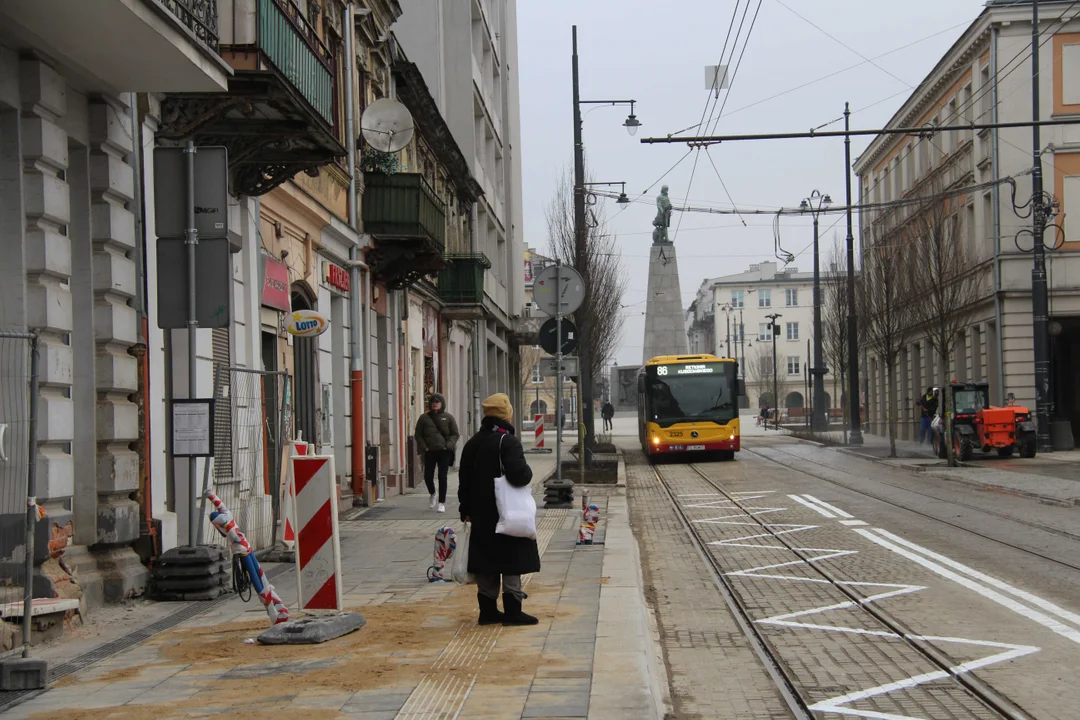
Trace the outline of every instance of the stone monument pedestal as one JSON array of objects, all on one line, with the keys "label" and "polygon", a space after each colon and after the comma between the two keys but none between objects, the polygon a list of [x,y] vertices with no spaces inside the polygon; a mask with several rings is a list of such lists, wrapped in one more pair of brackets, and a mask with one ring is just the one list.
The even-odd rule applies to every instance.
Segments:
[{"label": "stone monument pedestal", "polygon": [[675,246],[670,242],[661,242],[651,245],[646,310],[643,362],[662,355],[688,355],[688,347]]}]

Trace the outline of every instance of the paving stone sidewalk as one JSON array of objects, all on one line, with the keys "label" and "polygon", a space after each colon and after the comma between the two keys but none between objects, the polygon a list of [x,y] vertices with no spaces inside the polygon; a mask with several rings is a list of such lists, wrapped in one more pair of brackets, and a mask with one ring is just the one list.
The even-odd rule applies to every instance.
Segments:
[{"label": "paving stone sidewalk", "polygon": [[[432,560],[435,531],[445,524],[460,530],[453,481],[445,515],[429,510],[426,492],[392,498],[340,525],[345,606],[363,613],[368,624],[356,633],[324,645],[263,647],[251,642],[269,624],[257,598],[246,604],[235,597],[57,682],[48,691],[5,711],[5,719],[77,717],[81,720],[137,720],[208,717],[223,714],[311,720],[357,719],[367,720],[459,718],[660,718],[664,710],[656,701],[667,678],[648,659],[655,658],[624,494],[616,487],[592,488],[591,500],[600,506],[602,518],[594,546],[576,546],[579,513],[575,510],[540,510],[537,518],[543,570],[526,578],[526,609],[541,618],[536,627],[476,626],[476,587],[427,582],[425,573]],[[285,601],[295,608],[295,573],[288,568],[273,581]],[[536,491],[554,466],[553,456],[530,455]]]}]

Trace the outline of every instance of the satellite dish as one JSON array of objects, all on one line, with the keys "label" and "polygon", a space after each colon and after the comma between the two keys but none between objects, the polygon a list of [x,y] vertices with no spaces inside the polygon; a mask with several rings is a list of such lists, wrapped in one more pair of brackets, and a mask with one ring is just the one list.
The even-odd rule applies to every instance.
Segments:
[{"label": "satellite dish", "polygon": [[414,130],[413,119],[407,108],[398,101],[388,98],[383,98],[374,102],[366,108],[361,117],[361,132],[367,143],[375,149],[385,153],[397,152],[406,146],[413,137]]}]

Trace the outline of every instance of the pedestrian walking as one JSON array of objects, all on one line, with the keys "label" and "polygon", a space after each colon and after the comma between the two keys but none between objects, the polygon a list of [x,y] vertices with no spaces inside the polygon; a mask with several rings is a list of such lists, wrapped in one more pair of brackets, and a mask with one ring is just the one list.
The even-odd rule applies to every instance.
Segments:
[{"label": "pedestrian walking", "polygon": [[924,396],[919,399],[918,405],[921,414],[918,441],[920,444],[930,440],[930,431],[933,418],[937,412],[938,402],[933,387],[928,387]]},{"label": "pedestrian walking", "polygon": [[[499,517],[495,494],[495,478],[504,474],[509,485],[520,488],[530,485],[532,473],[512,424],[513,408],[507,395],[498,392],[484,400],[481,405],[484,415],[480,429],[463,447],[459,472],[458,494],[462,521],[473,523],[469,540],[468,571],[474,574],[478,585],[479,624],[535,625],[539,619],[522,612],[522,601],[528,596],[522,591],[521,575],[540,571],[540,559],[536,539],[499,534],[495,532]],[[497,604],[501,580],[503,612],[499,612]]]},{"label": "pedestrian walking", "polygon": [[614,406],[609,402],[605,402],[602,407],[601,414],[603,421],[603,427],[605,431],[609,431],[613,429],[613,424],[612,420],[615,412]]},{"label": "pedestrian walking", "polygon": [[[418,419],[415,431],[415,436],[419,453],[423,459],[425,481],[430,497],[429,507],[440,513],[445,512],[445,507],[448,479],[448,467],[454,463],[454,454],[459,437],[458,425],[452,415],[445,411],[445,399],[440,394],[433,394],[428,401],[429,410]],[[436,469],[438,473],[438,495],[434,483]]]}]

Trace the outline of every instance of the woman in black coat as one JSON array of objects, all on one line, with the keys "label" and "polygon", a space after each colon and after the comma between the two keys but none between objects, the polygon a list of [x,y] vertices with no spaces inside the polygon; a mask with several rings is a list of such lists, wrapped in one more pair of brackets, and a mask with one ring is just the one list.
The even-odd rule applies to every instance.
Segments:
[{"label": "woman in black coat", "polygon": [[[484,412],[481,428],[464,446],[460,459],[458,492],[461,520],[472,523],[469,547],[468,571],[476,576],[478,588],[479,624],[529,625],[538,624],[538,619],[522,612],[522,600],[527,597],[522,590],[521,575],[540,571],[540,557],[535,539],[496,534],[495,530],[499,517],[495,496],[494,479],[504,474],[513,487],[526,487],[531,483],[532,471],[526,461],[521,443],[512,425],[513,408],[506,394],[498,393],[484,400],[481,406]],[[500,587],[501,579],[504,612],[499,612],[497,604]]]}]

